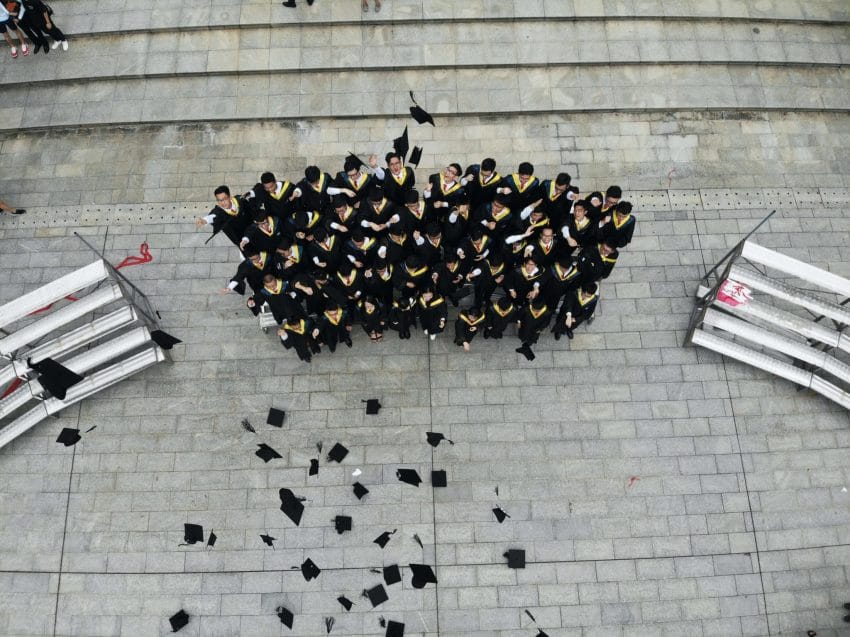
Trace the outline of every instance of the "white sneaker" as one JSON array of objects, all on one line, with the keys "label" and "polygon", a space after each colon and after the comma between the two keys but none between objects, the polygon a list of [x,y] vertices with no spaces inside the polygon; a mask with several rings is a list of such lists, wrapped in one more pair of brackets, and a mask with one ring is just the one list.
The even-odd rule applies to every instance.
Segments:
[{"label": "white sneaker", "polygon": [[424,334],[427,336],[429,333],[427,329],[423,330]]},{"label": "white sneaker", "polygon": [[436,334],[432,334],[428,337],[430,337],[430,340],[435,341],[437,336]]},{"label": "white sneaker", "polygon": [[67,40],[63,40],[61,43],[61,44],[63,51],[68,51],[69,46]]},{"label": "white sneaker", "polygon": [[55,42],[51,45],[51,49],[54,50],[58,48],[61,42],[59,41],[53,41]]}]

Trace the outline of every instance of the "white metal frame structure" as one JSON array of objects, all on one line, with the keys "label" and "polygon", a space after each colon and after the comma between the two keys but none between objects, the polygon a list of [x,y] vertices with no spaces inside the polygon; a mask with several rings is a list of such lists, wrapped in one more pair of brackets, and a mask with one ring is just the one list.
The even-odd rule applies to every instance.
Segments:
[{"label": "white metal frame structure", "polygon": [[[147,299],[138,289],[106,261],[101,258],[0,307],[0,393],[8,392],[9,384],[19,380],[20,386],[0,400],[0,449],[51,415],[168,358],[167,354],[151,340],[151,331],[158,328],[156,316]],[[83,377],[82,381],[70,387],[64,399],[51,396],[39,380],[39,374],[30,366],[50,357]],[[74,301],[63,301],[73,294]]]}]

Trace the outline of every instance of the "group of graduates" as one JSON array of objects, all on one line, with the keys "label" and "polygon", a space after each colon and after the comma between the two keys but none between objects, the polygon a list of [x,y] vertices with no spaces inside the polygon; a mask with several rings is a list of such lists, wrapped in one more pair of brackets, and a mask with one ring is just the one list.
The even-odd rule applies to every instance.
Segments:
[{"label": "group of graduates", "polygon": [[521,345],[516,351],[533,360],[532,346],[549,325],[556,339],[573,336],[573,330],[592,316],[599,298],[599,281],[609,276],[623,247],[632,240],[635,224],[631,203],[623,200],[619,186],[581,196],[566,172],[540,182],[531,163],[522,162],[515,173],[502,177],[491,157],[464,170],[456,162],[429,177],[421,192],[417,190],[414,172],[399,153],[387,153],[385,168],[372,156],[367,164],[350,154],[335,178],[314,166],[306,167],[304,179],[294,184],[267,171],[245,195],[232,195],[227,185],[215,189],[216,205],[197,225],[211,225],[214,235],[223,234],[240,249],[243,259],[223,293],[250,293],[246,304],[256,316],[267,305],[277,324],[280,340],[306,362],[325,345],[332,353],[341,342],[350,347],[354,323],[359,323],[374,343],[390,328],[406,340],[417,325],[433,340],[446,329],[449,303],[457,308],[461,299],[472,296],[471,306],[459,311],[454,327],[455,343],[468,351],[476,335],[500,340],[509,324],[516,324]]}]

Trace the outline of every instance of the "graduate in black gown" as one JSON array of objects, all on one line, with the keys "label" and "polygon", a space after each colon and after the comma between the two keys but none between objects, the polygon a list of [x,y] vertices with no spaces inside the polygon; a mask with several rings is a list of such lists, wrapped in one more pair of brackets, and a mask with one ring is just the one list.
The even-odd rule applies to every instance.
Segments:
[{"label": "graduate in black gown", "polygon": [[484,324],[486,318],[484,313],[478,308],[472,307],[459,313],[455,323],[455,345],[462,346],[465,351],[470,351],[471,343],[476,334],[483,330]]},{"label": "graduate in black gown", "polygon": [[300,318],[296,316],[290,316],[278,330],[278,335],[283,346],[287,349],[294,349],[298,355],[299,359],[305,362],[311,362],[312,357],[312,353],[317,353],[318,347],[312,337],[312,320],[305,318]]},{"label": "graduate in black gown", "polygon": [[517,310],[516,306],[510,297],[501,297],[497,299],[494,299],[488,304],[485,315],[485,322],[483,335],[485,339],[501,339],[507,326],[516,320]]},{"label": "graduate in black gown", "polygon": [[374,168],[376,177],[380,180],[385,196],[397,206],[405,205],[407,195],[415,188],[415,174],[411,168],[403,165],[402,155],[392,152],[387,154],[385,158],[388,166],[386,170],[378,167]]},{"label": "graduate in black gown", "polygon": [[371,342],[377,342],[383,339],[383,334],[387,323],[385,310],[383,305],[372,295],[366,295],[358,302],[359,318],[364,331],[369,335]]},{"label": "graduate in black gown", "polygon": [[306,319],[306,314],[301,305],[292,294],[289,283],[271,274],[265,274],[262,289],[247,300],[247,305],[254,315],[258,315],[263,304],[267,302],[275,322],[279,325],[288,317],[293,316]]},{"label": "graduate in black gown", "polygon": [[509,206],[512,210],[521,211],[541,198],[539,179],[533,175],[534,171],[533,165],[528,162],[521,162],[519,166],[517,172],[504,178],[496,192],[508,196],[510,201]]},{"label": "graduate in black gown", "polygon": [[503,178],[496,170],[496,161],[492,158],[485,158],[480,165],[475,164],[468,167],[464,176],[461,181],[468,195],[471,207],[473,211],[483,204],[492,202]]},{"label": "graduate in black gown", "polygon": [[276,217],[281,220],[286,219],[295,208],[293,201],[294,186],[288,180],[278,181],[273,173],[267,171],[261,175],[260,180],[247,194],[248,198],[252,200],[252,204],[255,210],[255,214],[263,213]]},{"label": "graduate in black gown", "polygon": [[574,337],[573,331],[577,326],[591,318],[595,310],[599,298],[598,287],[595,283],[588,283],[579,288],[568,293],[553,326],[552,331],[557,341],[563,333],[567,335],[570,340]]},{"label": "graduate in black gown", "polygon": [[627,201],[621,201],[612,208],[614,209],[599,222],[598,239],[611,245],[616,248],[623,248],[631,242],[634,232],[636,223],[635,218],[632,214],[632,204]]},{"label": "graduate in black gown", "polygon": [[417,309],[420,323],[425,333],[431,340],[435,340],[437,335],[444,331],[447,319],[447,306],[445,298],[436,293],[432,287],[429,287],[424,289],[420,295]]},{"label": "graduate in black gown", "polygon": [[246,228],[253,222],[253,215],[252,208],[249,202],[240,196],[232,196],[228,186],[222,185],[214,190],[216,205],[206,216],[196,219],[196,224],[198,228],[211,224],[214,235],[221,232],[235,245],[239,247]]},{"label": "graduate in black gown", "polygon": [[530,347],[536,344],[542,331],[547,327],[553,315],[542,296],[535,298],[521,310],[519,314],[517,334],[522,344],[516,351],[523,354],[528,360],[534,360],[534,355]]},{"label": "graduate in black gown", "polygon": [[417,305],[414,297],[403,295],[393,301],[392,305],[389,311],[388,324],[389,328],[399,333],[399,338],[404,340],[411,338],[411,327],[416,327],[416,318],[415,314]]},{"label": "graduate in black gown", "polygon": [[235,274],[231,279],[227,287],[221,291],[225,294],[232,291],[244,296],[246,290],[245,283],[247,282],[251,289],[256,293],[261,291],[265,274],[269,273],[271,262],[269,252],[259,250],[249,242],[243,246],[242,250],[245,258],[239,265]]},{"label": "graduate in black gown", "polygon": [[326,345],[331,352],[335,352],[338,343],[344,343],[350,348],[352,344],[351,338],[352,324],[350,314],[334,301],[328,301],[325,308],[316,320],[312,333],[313,339],[319,344]]},{"label": "graduate in black gown", "polygon": [[296,206],[305,211],[323,212],[330,207],[332,197],[341,194],[353,198],[355,194],[352,190],[336,186],[331,175],[322,171],[316,166],[308,166],[305,170],[305,178],[298,183],[293,192]]}]

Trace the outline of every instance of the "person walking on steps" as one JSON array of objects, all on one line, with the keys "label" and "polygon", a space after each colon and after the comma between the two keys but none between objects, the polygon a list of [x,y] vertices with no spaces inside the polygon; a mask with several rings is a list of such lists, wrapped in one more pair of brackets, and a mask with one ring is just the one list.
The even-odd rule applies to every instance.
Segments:
[{"label": "person walking on steps", "polygon": [[17,25],[4,4],[0,4],[0,31],[9,46],[11,50],[11,55],[14,59],[18,57],[18,50],[9,33],[10,30],[17,35],[21,45],[21,51],[25,57],[29,54],[29,49],[27,45],[27,41],[22,30]]}]

